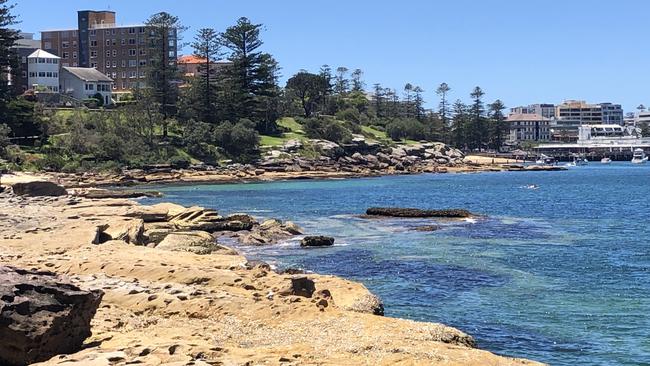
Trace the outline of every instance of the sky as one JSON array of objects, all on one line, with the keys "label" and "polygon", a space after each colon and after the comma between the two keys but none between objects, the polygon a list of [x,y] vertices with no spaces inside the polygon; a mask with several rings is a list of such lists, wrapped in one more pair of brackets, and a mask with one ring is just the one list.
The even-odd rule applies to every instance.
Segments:
[{"label": "sky", "polygon": [[[178,16],[189,29],[184,34],[184,40],[190,43],[197,29],[210,27],[222,32],[242,15],[263,26],[263,50],[272,54],[282,67],[281,84],[300,69],[316,72],[324,64],[363,70],[368,90],[375,82],[401,91],[407,81],[424,89],[427,107],[434,109],[439,101],[434,89],[444,81],[452,88],[451,99],[469,100],[469,93],[477,85],[486,92],[487,103],[499,98],[509,107],[538,103],[558,103],[567,99],[621,103],[626,112],[632,112],[640,104],[650,105],[650,33],[647,26],[650,14],[650,0],[445,0],[358,1],[350,0],[239,0],[233,1],[213,0],[66,0],[62,1],[14,0],[22,31],[37,33],[49,29],[76,28],[76,10],[111,10],[116,12],[118,24],[139,24],[156,12],[165,11]],[[192,53],[187,47],[184,53]]]}]

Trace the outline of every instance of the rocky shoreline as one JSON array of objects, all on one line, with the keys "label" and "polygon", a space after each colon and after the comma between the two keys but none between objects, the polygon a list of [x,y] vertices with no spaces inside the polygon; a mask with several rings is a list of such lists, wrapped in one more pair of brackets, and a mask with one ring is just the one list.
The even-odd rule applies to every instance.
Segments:
[{"label": "rocky shoreline", "polygon": [[382,302],[361,284],[335,277],[295,272],[277,273],[264,263],[252,262],[218,242],[220,234],[238,235],[238,241],[249,240],[252,246],[261,239],[269,244],[286,236],[304,234],[292,223],[269,220],[259,223],[244,213],[222,217],[216,211],[168,204],[145,206],[124,198],[87,198],[78,190],[66,195],[54,188],[52,196],[44,196],[43,186],[37,194],[18,196],[6,190],[0,194],[0,264],[32,271],[47,271],[57,274],[82,289],[103,291],[104,295],[90,326],[93,335],[85,341],[84,347],[68,355],[58,355],[40,364],[121,365],[137,363],[150,365],[282,364],[411,365],[417,364],[508,365],[537,364],[530,361],[499,356],[477,349],[470,335],[443,325],[383,317]]},{"label": "rocky shoreline", "polygon": [[567,170],[563,167],[542,165],[525,165],[514,161],[476,156],[466,156],[459,150],[450,147],[442,143],[423,143],[391,147],[367,142],[362,138],[358,138],[353,143],[342,146],[326,140],[311,140],[317,151],[312,158],[303,157],[302,144],[299,140],[291,140],[278,150],[270,150],[255,164],[229,164],[220,167],[201,164],[185,168],[174,167],[166,165],[150,166],[143,169],[126,169],[118,173],[103,172],[67,173],[41,173],[44,179],[55,181],[67,188],[111,187],[153,184],[186,184],[211,183],[216,184],[289,180],[324,179],[342,179],[428,173],[468,173],[489,172],[552,171]]}]

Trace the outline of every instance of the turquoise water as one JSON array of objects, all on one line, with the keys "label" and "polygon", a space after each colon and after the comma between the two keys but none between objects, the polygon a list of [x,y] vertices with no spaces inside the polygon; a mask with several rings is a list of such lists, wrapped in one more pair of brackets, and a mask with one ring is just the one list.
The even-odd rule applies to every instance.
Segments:
[{"label": "turquoise water", "polygon": [[[320,273],[334,274],[361,281],[384,300],[387,316],[445,323],[463,330],[476,338],[480,347],[501,354],[533,359],[557,365],[650,365],[650,203],[650,165],[638,166],[620,163],[607,166],[596,164],[563,172],[527,172],[404,176],[332,181],[298,181],[251,184],[159,187],[166,195],[162,200],[213,207],[223,213],[248,212],[260,218],[274,217],[293,220],[305,228],[308,233],[330,235],[336,237],[336,247],[324,249],[301,249],[294,240],[274,247],[243,249],[248,256],[262,259],[281,267],[300,267]],[[440,222],[441,229],[435,232],[416,232],[411,228],[433,222],[428,220],[369,220],[355,217],[371,206],[396,206],[426,208],[465,208],[487,216],[473,221]],[[540,189],[526,189],[529,184],[536,184]]]}]

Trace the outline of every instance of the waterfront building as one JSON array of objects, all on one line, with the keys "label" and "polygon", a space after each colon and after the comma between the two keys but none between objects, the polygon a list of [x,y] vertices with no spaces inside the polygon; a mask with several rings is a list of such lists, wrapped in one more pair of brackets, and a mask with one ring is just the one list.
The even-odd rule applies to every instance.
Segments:
[{"label": "waterfront building", "polygon": [[624,116],[622,108],[620,104],[607,103],[593,104],[589,104],[584,101],[569,100],[564,102],[556,107],[556,118],[564,125],[573,125],[577,126],[587,124],[614,124],[623,125]]},{"label": "waterfront building", "polygon": [[34,89],[42,91],[59,92],[59,82],[60,58],[57,56],[43,50],[38,49],[27,57],[28,71],[28,85],[30,89]]},{"label": "waterfront building", "polygon": [[[148,39],[152,31],[142,24],[134,25],[117,25],[115,12],[109,11],[100,11],[84,10],[78,12],[77,29],[43,31],[41,37],[42,49],[61,57],[61,65],[67,67],[78,67],[95,68],[114,81],[112,85],[113,92],[118,94],[145,86],[144,79],[147,65],[150,61]],[[169,36],[170,51],[167,62],[177,62],[177,35],[175,29]]]},{"label": "waterfront building", "polygon": [[82,100],[95,97],[97,94],[101,95],[104,105],[110,105],[113,103],[112,86],[113,80],[94,68],[69,67],[63,66],[61,69],[60,79],[61,85],[61,93],[66,94],[78,100]]},{"label": "waterfront building", "polygon": [[532,104],[527,106],[522,106],[511,108],[511,114],[536,114],[549,119],[555,118],[556,108],[554,104]]},{"label": "waterfront building", "polygon": [[17,94],[23,93],[25,91],[30,88],[28,78],[28,57],[33,53],[40,48],[40,40],[34,40],[34,33],[19,32],[19,38],[12,47],[18,58],[19,67],[14,73],[10,72],[8,82],[14,89]]},{"label": "waterfront building", "polygon": [[506,120],[509,128],[509,132],[507,140],[509,144],[518,144],[525,141],[533,142],[548,141],[550,140],[550,127],[551,119],[546,118],[539,114],[522,113],[520,114],[510,114]]}]

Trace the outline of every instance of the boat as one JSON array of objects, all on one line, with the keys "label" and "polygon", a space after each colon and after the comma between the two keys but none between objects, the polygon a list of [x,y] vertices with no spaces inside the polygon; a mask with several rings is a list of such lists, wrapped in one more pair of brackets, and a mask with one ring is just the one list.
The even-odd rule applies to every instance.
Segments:
[{"label": "boat", "polygon": [[580,166],[584,166],[588,164],[588,160],[585,158],[581,158],[574,160],[575,165]]},{"label": "boat", "polygon": [[648,161],[648,157],[645,153],[643,149],[638,148],[634,150],[633,157],[631,161],[632,163],[636,164],[640,164],[645,163]]},{"label": "boat", "polygon": [[601,163],[604,164],[609,164],[613,161],[609,158],[607,157],[605,157],[601,159]]},{"label": "boat", "polygon": [[539,158],[536,160],[536,164],[541,165],[554,165],[556,162],[555,158],[542,154],[541,154]]}]

